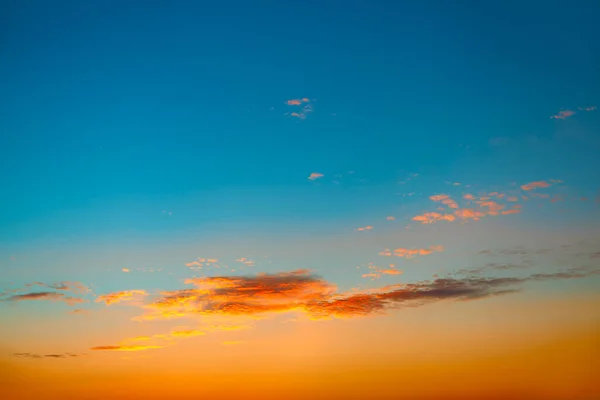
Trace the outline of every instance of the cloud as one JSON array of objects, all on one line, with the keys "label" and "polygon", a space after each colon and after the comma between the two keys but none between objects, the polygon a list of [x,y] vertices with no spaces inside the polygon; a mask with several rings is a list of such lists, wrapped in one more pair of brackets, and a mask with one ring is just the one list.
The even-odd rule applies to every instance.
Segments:
[{"label": "cloud", "polygon": [[421,215],[416,216],[411,219],[422,223],[423,224],[430,224],[436,222],[445,220],[446,221],[453,221],[456,219],[454,215],[448,214],[442,214],[435,212],[428,212],[430,213],[425,213]]},{"label": "cloud", "polygon": [[73,306],[78,303],[81,303],[85,301],[84,299],[66,296],[62,293],[54,292],[34,292],[30,293],[10,296],[2,301],[15,301],[38,300],[63,301],[69,305]]},{"label": "cloud", "polygon": [[300,99],[290,99],[285,102],[287,105],[296,107],[296,111],[286,114],[301,119],[305,119],[308,113],[313,112],[313,107],[311,103],[309,98],[304,97]]},{"label": "cloud", "polygon": [[127,291],[114,292],[98,296],[95,301],[98,302],[103,302],[107,305],[109,305],[123,301],[127,301],[132,300],[136,297],[141,296],[146,296],[148,293],[144,290],[125,290]]},{"label": "cloud", "polygon": [[357,231],[368,231],[373,229],[373,226],[369,226],[371,225],[363,227],[356,228]]},{"label": "cloud", "polygon": [[306,119],[306,115],[303,113],[292,112],[290,115],[297,118],[302,119]]},{"label": "cloud", "polygon": [[98,346],[90,348],[90,350],[99,351],[142,351],[151,349],[155,349],[164,347],[165,346],[151,345],[107,345],[105,346]]},{"label": "cloud", "polygon": [[[197,288],[180,290],[162,293],[163,297],[149,305],[150,309],[159,310],[170,309],[184,315],[254,316],[260,314],[289,312],[294,311],[306,313],[310,317],[315,319],[334,317],[344,318],[374,314],[406,305],[414,306],[442,300],[472,300],[519,291],[521,285],[527,282],[548,280],[581,278],[600,273],[600,270],[572,269],[553,273],[534,274],[526,277],[486,278],[469,276],[461,279],[449,278],[441,278],[407,284],[390,285],[367,292],[336,293],[336,287],[318,276],[311,275],[306,269],[277,274],[261,274],[254,276],[228,276],[195,278],[186,280],[186,284],[193,284]],[[501,269],[500,265],[494,269]]]},{"label": "cloud", "polygon": [[431,200],[437,202],[447,199],[449,199],[449,196],[444,194],[439,194],[441,195],[434,195],[429,197],[430,199]]},{"label": "cloud", "polygon": [[470,277],[462,279],[444,278],[439,278],[432,281],[424,281],[411,284],[395,285],[389,286],[373,293],[362,293],[342,295],[306,304],[306,312],[314,318],[328,318],[333,317],[344,318],[369,315],[381,313],[388,309],[398,308],[404,305],[418,306],[437,301],[450,300],[473,300],[516,292],[520,290],[519,285],[531,281],[539,281],[557,279],[566,279],[583,278],[593,274],[600,273],[600,270],[589,271],[573,269],[562,272],[530,275],[524,278],[482,278]]},{"label": "cloud", "polygon": [[243,264],[247,266],[255,266],[256,264],[256,262],[249,259],[245,257],[241,257],[241,258],[235,260],[238,262]]},{"label": "cloud", "polygon": [[551,186],[551,184],[545,181],[535,181],[527,184],[521,185],[521,189],[525,191],[529,191],[538,188],[546,188],[550,186]]},{"label": "cloud", "polygon": [[484,212],[478,211],[474,209],[461,209],[454,212],[459,217],[463,219],[469,219],[478,220],[486,215]]},{"label": "cloud", "polygon": [[504,215],[513,214],[517,214],[521,212],[521,210],[519,209],[510,209],[512,210],[507,210],[500,212]]},{"label": "cloud", "polygon": [[42,355],[35,353],[13,353],[12,355],[13,357],[30,358],[38,359],[47,358],[62,358],[60,359],[76,357],[81,356],[78,354],[68,353],[54,354],[50,354]]},{"label": "cloud", "polygon": [[291,99],[286,101],[285,103],[290,106],[298,106],[303,104],[301,103],[309,103],[311,99],[304,97],[300,99]]},{"label": "cloud", "polygon": [[122,268],[122,272],[129,273],[130,271],[130,269],[126,268]]},{"label": "cloud", "polygon": [[64,291],[68,291],[79,294],[84,294],[92,290],[86,285],[80,282],[68,281],[61,281],[63,282],[58,282],[50,284],[40,282],[36,282],[30,283],[25,285],[25,287],[38,286],[45,287],[57,290]]},{"label": "cloud", "polygon": [[183,330],[179,331],[173,331],[170,336],[177,337],[190,337],[204,335],[206,334],[206,332],[199,330]]},{"label": "cloud", "polygon": [[561,119],[563,120],[576,114],[576,112],[571,110],[564,110],[562,111],[561,111],[555,115],[554,115],[549,118],[556,119]]},{"label": "cloud", "polygon": [[386,220],[391,221],[395,220],[395,217],[393,216],[388,216],[387,215]]},{"label": "cloud", "polygon": [[421,255],[426,255],[431,254],[435,252],[440,252],[444,250],[443,246],[431,246],[428,248],[397,248],[393,250],[387,249],[380,253],[378,255],[387,256],[394,256],[399,257],[412,258]]}]

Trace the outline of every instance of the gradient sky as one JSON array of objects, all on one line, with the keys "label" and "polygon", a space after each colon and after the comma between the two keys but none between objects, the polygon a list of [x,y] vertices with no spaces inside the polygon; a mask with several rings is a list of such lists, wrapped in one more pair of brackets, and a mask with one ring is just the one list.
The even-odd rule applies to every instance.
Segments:
[{"label": "gradient sky", "polygon": [[600,369],[600,142],[600,4],[596,1],[357,1],[12,1],[0,4],[0,181],[0,398],[29,399],[231,398],[292,399],[600,399],[600,386],[592,371]]}]

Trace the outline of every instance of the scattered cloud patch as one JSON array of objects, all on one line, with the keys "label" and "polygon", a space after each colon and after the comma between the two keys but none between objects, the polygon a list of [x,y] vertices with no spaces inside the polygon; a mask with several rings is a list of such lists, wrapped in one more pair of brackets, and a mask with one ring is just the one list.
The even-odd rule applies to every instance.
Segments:
[{"label": "scattered cloud patch", "polygon": [[533,190],[539,188],[546,188],[550,186],[551,186],[551,184],[545,181],[536,181],[526,184],[522,185],[521,188],[522,190],[527,191]]},{"label": "scattered cloud patch", "polygon": [[549,118],[554,119],[559,119],[564,120],[576,114],[576,112],[571,110],[563,110],[552,116]]},{"label": "scattered cloud patch", "polygon": [[310,180],[315,180],[324,177],[324,175],[320,173],[316,172],[314,172],[310,174],[308,178]]},{"label": "scattered cloud patch", "polygon": [[98,296],[95,301],[98,302],[103,302],[107,305],[118,303],[124,301],[129,301],[133,300],[138,297],[142,296],[146,296],[148,293],[144,290],[125,290],[127,291],[114,292]]},{"label": "scattered cloud patch", "polygon": [[398,248],[393,250],[387,249],[380,253],[378,255],[387,256],[392,256],[408,258],[413,258],[422,255],[426,255],[431,254],[435,252],[441,252],[444,250],[443,246],[431,246],[428,248]]}]

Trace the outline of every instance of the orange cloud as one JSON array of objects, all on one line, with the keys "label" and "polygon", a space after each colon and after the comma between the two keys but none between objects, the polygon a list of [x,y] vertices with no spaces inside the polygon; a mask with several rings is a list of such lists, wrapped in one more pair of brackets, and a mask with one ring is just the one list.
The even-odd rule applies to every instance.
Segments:
[{"label": "orange cloud", "polygon": [[457,203],[452,199],[449,198],[447,199],[442,200],[442,204],[444,204],[448,206],[449,208],[456,209],[459,207]]},{"label": "orange cloud", "polygon": [[383,252],[379,253],[380,255],[385,256],[394,256],[399,257],[412,258],[419,255],[426,255],[431,254],[434,252],[439,252],[443,251],[443,246],[431,246],[428,248],[415,248],[411,249],[405,248],[398,248],[393,250],[393,252],[388,249]]},{"label": "orange cloud", "polygon": [[109,345],[107,346],[99,346],[93,347],[89,350],[100,351],[141,351],[151,349],[156,349],[164,346],[150,345],[145,346],[137,345]]},{"label": "orange cloud", "polygon": [[190,337],[203,335],[207,334],[203,331],[197,330],[183,330],[179,331],[175,331],[171,333],[171,336],[176,337]]},{"label": "orange cloud", "polygon": [[[332,317],[345,318],[381,313],[388,309],[400,307],[404,305],[419,306],[433,301],[454,300],[473,300],[518,291],[520,285],[529,282],[557,279],[581,278],[600,273],[600,271],[581,268],[552,273],[535,274],[523,277],[484,278],[471,276],[459,279],[451,278],[440,278],[406,284],[396,284],[361,292],[336,293],[336,287],[318,276],[311,275],[308,270],[299,270],[276,274],[260,274],[253,276],[226,276],[195,278],[186,280],[185,284],[192,284],[196,288],[162,292],[162,297],[146,307],[152,310],[173,312],[191,316],[238,316],[255,317],[260,314],[292,312],[305,312],[312,320]],[[95,349],[131,351],[138,350],[137,346],[120,346],[101,346]],[[375,274],[383,274],[386,270],[375,268]],[[394,272],[389,271],[384,273],[398,275],[402,271]],[[139,349],[151,348],[143,346]]]},{"label": "orange cloud", "polygon": [[459,217],[464,219],[468,219],[479,220],[480,218],[485,216],[485,213],[471,209],[461,209],[454,212]]},{"label": "orange cloud", "polygon": [[441,195],[434,195],[429,197],[430,199],[431,200],[436,202],[444,200],[449,198],[449,196],[444,194],[439,194]]},{"label": "orange cloud", "polygon": [[518,202],[519,200],[520,199],[516,196],[509,196],[508,198],[507,196],[507,201],[510,202]]},{"label": "orange cloud", "polygon": [[544,181],[535,181],[521,186],[522,191],[523,190],[528,191],[538,188],[545,188],[551,186],[548,182]]},{"label": "orange cloud", "polygon": [[371,225],[363,227],[356,228],[357,231],[368,231],[373,229],[373,226],[369,226]]},{"label": "orange cloud", "polygon": [[498,212],[505,208],[505,206],[498,203],[494,201],[486,201],[479,203],[480,207],[487,207],[490,213],[493,212]]},{"label": "orange cloud", "polygon": [[391,221],[395,220],[395,217],[391,216],[387,216],[386,219],[387,220]]},{"label": "orange cloud", "polygon": [[550,117],[550,118],[555,119],[561,119],[563,120],[576,114],[575,111],[569,110],[564,110],[562,111],[561,111],[557,114]]},{"label": "orange cloud", "polygon": [[414,220],[422,223],[423,224],[430,224],[435,222],[444,220],[449,221],[453,221],[456,219],[453,215],[449,214],[445,214],[443,215],[439,213],[435,212],[431,212],[429,213],[425,213],[421,215],[416,216],[412,218]]},{"label": "orange cloud", "polygon": [[503,216],[504,215],[513,214],[517,214],[521,212],[521,210],[519,209],[510,209],[512,210],[508,210],[502,211]]},{"label": "orange cloud", "polygon": [[463,197],[464,199],[469,200],[473,200],[476,198],[471,194],[465,194]]},{"label": "orange cloud", "polygon": [[126,268],[122,268],[122,272],[129,273],[130,271],[130,269]]},{"label": "orange cloud", "polygon": [[382,274],[391,275],[399,275],[403,273],[403,271],[395,269],[384,269],[386,270],[382,270],[378,271]]},{"label": "orange cloud", "polygon": [[305,119],[306,117],[307,116],[303,113],[292,112],[290,115],[297,118],[301,119]]},{"label": "orange cloud", "polygon": [[109,305],[123,301],[128,301],[133,299],[137,296],[146,296],[148,293],[144,290],[125,290],[127,291],[114,292],[103,295],[98,296],[95,301],[98,302],[103,302],[107,305]]},{"label": "orange cloud", "polygon": [[316,172],[314,172],[310,174],[308,178],[310,180],[315,180],[324,177],[324,175],[320,173]]},{"label": "orange cloud", "polygon": [[303,104],[301,103],[306,103],[310,102],[310,99],[306,97],[304,97],[300,99],[291,99],[286,101],[285,103],[288,105],[293,106],[297,106]]}]

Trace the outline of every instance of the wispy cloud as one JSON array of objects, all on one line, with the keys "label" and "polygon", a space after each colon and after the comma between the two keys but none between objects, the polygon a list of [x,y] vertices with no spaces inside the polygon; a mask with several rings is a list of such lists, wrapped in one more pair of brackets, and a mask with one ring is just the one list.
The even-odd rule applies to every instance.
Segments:
[{"label": "wispy cloud", "polygon": [[27,353],[16,353],[10,354],[14,357],[26,358],[39,359],[47,358],[54,359],[61,359],[79,357],[80,355],[81,354],[67,353],[46,354],[42,355],[37,353],[31,353],[25,352]]},{"label": "wispy cloud", "polygon": [[134,299],[140,296],[146,296],[148,293],[144,290],[125,290],[127,291],[114,292],[98,296],[95,301],[98,302],[103,302],[107,305],[109,305],[120,302],[125,301],[129,301]]},{"label": "wispy cloud", "polygon": [[527,184],[521,185],[521,189],[525,191],[529,191],[538,188],[546,188],[552,185],[546,181],[535,181]]},{"label": "wispy cloud", "polygon": [[431,246],[428,248],[397,248],[393,250],[386,249],[378,255],[387,256],[394,256],[399,257],[412,258],[421,255],[426,255],[431,254],[435,252],[440,252],[444,250],[443,246]]},{"label": "wispy cloud", "polygon": [[84,294],[92,290],[86,285],[80,282],[68,281],[61,281],[63,282],[58,282],[50,284],[45,283],[41,282],[36,282],[30,283],[25,285],[25,287],[39,286],[57,290],[62,291],[69,291],[78,294]]},{"label": "wispy cloud", "polygon": [[106,345],[104,346],[99,346],[93,347],[89,350],[100,351],[142,351],[152,349],[157,349],[165,346],[151,345]]},{"label": "wispy cloud", "polygon": [[311,103],[309,98],[304,97],[299,99],[292,99],[285,101],[286,105],[295,107],[297,111],[294,111],[288,114],[291,116],[301,119],[305,119],[308,113],[313,112],[313,107]]},{"label": "wispy cloud", "polygon": [[81,303],[85,301],[84,299],[66,296],[62,293],[54,292],[31,292],[33,293],[28,293],[10,296],[2,301],[11,301],[15,302],[19,301],[36,300],[62,301],[72,306],[76,304]]},{"label": "wispy cloud", "polygon": [[206,335],[206,332],[199,330],[181,330],[177,331],[173,331],[170,336],[177,337],[191,337],[203,335]]},{"label": "wispy cloud", "polygon": [[368,231],[373,230],[373,226],[368,225],[368,226],[361,227],[354,229],[357,231]]},{"label": "wispy cloud", "polygon": [[563,120],[576,114],[576,112],[571,110],[563,110],[552,116],[549,118],[556,119],[561,119]]},{"label": "wispy cloud", "polygon": [[310,180],[315,180],[324,177],[324,175],[320,173],[316,172],[314,172],[310,174],[308,178]]}]

